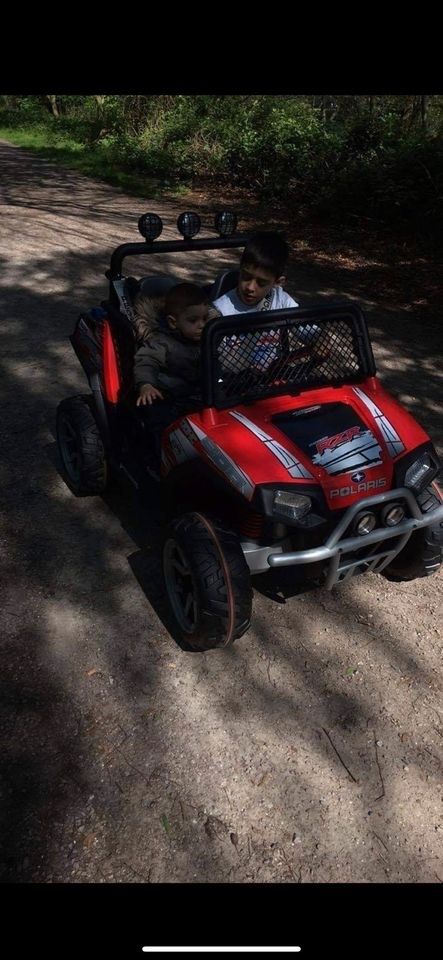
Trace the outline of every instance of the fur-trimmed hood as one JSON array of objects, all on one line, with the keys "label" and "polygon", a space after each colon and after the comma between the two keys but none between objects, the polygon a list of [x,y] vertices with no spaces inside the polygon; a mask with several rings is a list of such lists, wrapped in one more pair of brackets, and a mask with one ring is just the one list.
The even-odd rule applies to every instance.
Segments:
[{"label": "fur-trimmed hood", "polygon": [[166,294],[156,297],[149,297],[140,293],[135,299],[134,308],[134,324],[137,346],[139,346],[146,341],[151,333],[155,330],[161,329],[163,325],[161,321],[165,319],[165,304]]},{"label": "fur-trimmed hood", "polygon": [[[165,310],[166,294],[156,297],[149,297],[140,293],[135,299],[134,308],[134,324],[137,346],[141,346],[155,330],[161,330],[165,328]],[[210,320],[222,314],[212,305],[210,305],[208,319]]]}]

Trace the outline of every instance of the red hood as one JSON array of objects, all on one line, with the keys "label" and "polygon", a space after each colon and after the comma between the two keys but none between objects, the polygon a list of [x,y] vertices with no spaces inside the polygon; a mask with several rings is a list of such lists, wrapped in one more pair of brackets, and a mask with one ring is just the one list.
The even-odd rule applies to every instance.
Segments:
[{"label": "red hood", "polygon": [[[294,397],[278,397],[257,402],[252,405],[238,405],[228,411],[205,411],[187,418],[188,425],[193,427],[205,451],[205,438],[212,442],[247,479],[245,485],[251,497],[255,485],[283,482],[301,485],[320,484],[331,508],[343,509],[359,498],[391,488],[395,461],[401,456],[428,440],[428,435],[416,422],[383,388],[376,378],[369,378],[358,385],[309,391]],[[206,455],[210,444],[206,443]]]}]

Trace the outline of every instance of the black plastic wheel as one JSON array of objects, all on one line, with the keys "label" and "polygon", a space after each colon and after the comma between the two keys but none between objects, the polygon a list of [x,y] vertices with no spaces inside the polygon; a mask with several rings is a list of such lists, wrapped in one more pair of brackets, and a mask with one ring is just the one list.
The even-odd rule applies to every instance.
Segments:
[{"label": "black plastic wheel", "polygon": [[[403,549],[381,573],[389,580],[398,581],[406,581],[432,575],[440,568],[443,560],[443,521],[438,521],[429,526],[415,531],[410,537]],[[435,506],[440,504],[440,499],[433,490],[431,486],[418,497],[423,512],[431,511]]]},{"label": "black plastic wheel", "polygon": [[85,396],[75,396],[62,401],[57,408],[57,441],[64,472],[64,477],[69,487],[76,496],[96,495],[105,491],[107,484],[108,472],[104,446],[94,414],[92,398]]},{"label": "black plastic wheel", "polygon": [[167,594],[173,615],[185,643],[192,649],[201,651],[227,646],[244,634],[250,624],[252,604],[252,589],[250,573],[236,534],[223,529],[219,524],[194,511],[172,521],[166,530],[163,546],[163,572]]}]

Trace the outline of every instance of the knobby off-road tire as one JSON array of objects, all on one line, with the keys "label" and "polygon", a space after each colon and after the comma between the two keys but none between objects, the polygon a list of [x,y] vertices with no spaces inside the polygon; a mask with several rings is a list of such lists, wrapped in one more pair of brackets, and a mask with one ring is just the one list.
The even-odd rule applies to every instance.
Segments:
[{"label": "knobby off-road tire", "polygon": [[87,396],[76,396],[62,401],[57,408],[57,441],[64,472],[64,478],[72,492],[77,496],[84,496],[102,494],[106,488],[108,479],[108,467],[103,443],[93,411],[93,400]]},{"label": "knobby off-road tire", "polygon": [[163,547],[163,572],[167,595],[175,621],[186,644],[192,649],[201,651],[227,646],[244,634],[250,624],[252,605],[252,589],[250,573],[236,534],[223,529],[219,524],[196,512],[191,512],[171,521],[165,533]]},{"label": "knobby off-road tire", "polygon": [[[387,579],[396,582],[412,580],[434,574],[441,566],[443,559],[443,522],[438,521],[428,527],[422,528],[416,531],[411,535],[404,548],[382,572]],[[430,486],[419,498],[421,509],[425,512],[431,511],[433,506],[441,503],[437,495]]]}]

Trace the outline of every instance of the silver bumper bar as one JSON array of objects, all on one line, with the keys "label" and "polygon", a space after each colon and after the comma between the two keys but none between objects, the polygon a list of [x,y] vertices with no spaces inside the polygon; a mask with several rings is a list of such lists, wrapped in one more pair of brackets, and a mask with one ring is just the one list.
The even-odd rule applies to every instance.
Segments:
[{"label": "silver bumper bar", "polygon": [[[270,567],[297,565],[329,560],[330,566],[324,585],[328,589],[356,573],[370,570],[380,572],[402,550],[413,531],[443,520],[443,503],[433,510],[423,515],[412,492],[405,487],[365,498],[349,507],[324,545],[303,551],[269,553],[267,560]],[[381,504],[391,502],[406,501],[412,515],[410,519],[405,519],[395,526],[378,528],[366,535],[345,537],[345,532],[357,514]],[[356,559],[346,559],[346,555],[376,544],[381,546],[378,552],[368,551],[367,557]],[[396,538],[395,546],[390,542]]]}]

